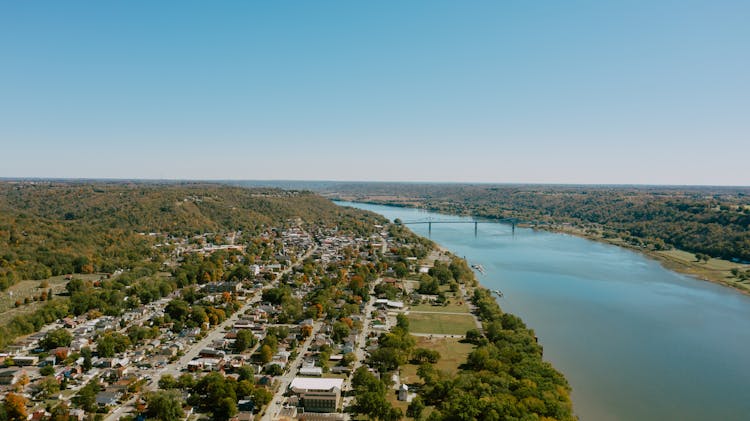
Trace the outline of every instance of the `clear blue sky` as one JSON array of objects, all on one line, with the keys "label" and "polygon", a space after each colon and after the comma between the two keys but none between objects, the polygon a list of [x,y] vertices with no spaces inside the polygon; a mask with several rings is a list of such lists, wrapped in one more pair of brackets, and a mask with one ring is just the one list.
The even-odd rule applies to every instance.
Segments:
[{"label": "clear blue sky", "polygon": [[228,179],[289,179],[750,185],[750,1],[696,1],[282,1],[274,2],[234,1],[33,1],[4,1],[0,7],[0,176]]}]

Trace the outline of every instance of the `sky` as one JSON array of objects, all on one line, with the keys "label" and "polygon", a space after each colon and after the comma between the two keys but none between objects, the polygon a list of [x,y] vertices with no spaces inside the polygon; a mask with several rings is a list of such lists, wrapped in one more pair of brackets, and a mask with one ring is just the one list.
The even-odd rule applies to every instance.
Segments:
[{"label": "sky", "polygon": [[745,0],[603,1],[183,1],[133,1],[121,2],[36,0],[0,2],[0,177],[414,181],[530,183],[750,185],[750,2]]}]

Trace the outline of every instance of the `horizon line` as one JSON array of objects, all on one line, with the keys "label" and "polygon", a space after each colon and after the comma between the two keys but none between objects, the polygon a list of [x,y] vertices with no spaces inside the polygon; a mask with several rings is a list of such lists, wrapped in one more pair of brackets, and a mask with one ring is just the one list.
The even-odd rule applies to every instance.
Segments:
[{"label": "horizon line", "polygon": [[437,185],[460,185],[535,186],[584,187],[662,187],[703,188],[750,188],[750,185],[685,184],[650,184],[628,183],[578,183],[562,182],[558,183],[550,182],[502,182],[480,181],[422,181],[402,180],[398,181],[388,180],[356,180],[322,179],[309,180],[299,179],[255,179],[227,178],[205,179],[175,178],[147,178],[129,177],[125,178],[103,177],[14,177],[0,176],[0,181],[6,182],[11,181],[46,181],[79,182],[114,182],[173,183],[180,182],[203,183],[250,182],[275,183],[330,183],[353,184],[414,184]]}]

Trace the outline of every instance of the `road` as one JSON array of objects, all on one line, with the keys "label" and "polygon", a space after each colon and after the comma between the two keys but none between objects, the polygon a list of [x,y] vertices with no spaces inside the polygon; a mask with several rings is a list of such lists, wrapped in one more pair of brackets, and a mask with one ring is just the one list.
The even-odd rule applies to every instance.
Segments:
[{"label": "road", "polygon": [[322,321],[318,321],[313,324],[313,329],[311,334],[305,341],[299,349],[298,355],[295,359],[289,366],[287,371],[282,376],[278,376],[279,387],[272,400],[268,405],[261,420],[264,421],[269,421],[275,418],[280,411],[283,405],[284,395],[288,388],[291,382],[297,374],[301,366],[305,354],[307,353],[312,341],[323,325]]},{"label": "road", "polygon": [[[375,308],[375,297],[371,292],[370,297],[364,309],[364,317],[362,329],[357,338],[357,345],[354,351],[356,358],[352,368],[352,374],[364,363],[366,355],[365,348],[367,339],[369,336],[371,329],[372,314]],[[344,382],[343,387],[343,391],[348,391],[352,389],[351,380],[352,376],[349,376]],[[343,398],[343,404],[344,408],[350,405],[354,398],[348,396]],[[382,281],[381,279],[377,279],[372,286],[373,290],[376,285]]]}]

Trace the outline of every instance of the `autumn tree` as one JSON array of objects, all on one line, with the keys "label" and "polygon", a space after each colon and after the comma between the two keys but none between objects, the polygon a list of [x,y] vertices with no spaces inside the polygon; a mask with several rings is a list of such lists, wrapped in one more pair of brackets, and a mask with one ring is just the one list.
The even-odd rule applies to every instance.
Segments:
[{"label": "autumn tree", "polygon": [[3,404],[8,420],[13,421],[19,421],[27,419],[27,400],[22,396],[11,392],[7,395]]}]

